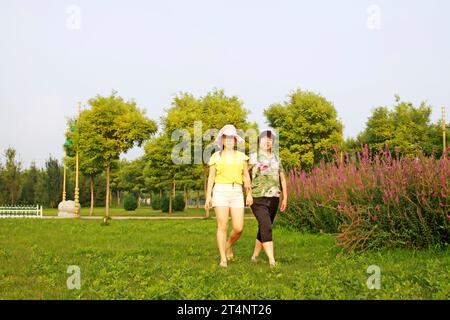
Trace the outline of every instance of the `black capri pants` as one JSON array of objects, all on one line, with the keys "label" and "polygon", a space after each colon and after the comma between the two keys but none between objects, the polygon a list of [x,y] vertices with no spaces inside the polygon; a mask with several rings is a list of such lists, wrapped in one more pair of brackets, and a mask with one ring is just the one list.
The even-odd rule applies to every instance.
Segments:
[{"label": "black capri pants", "polygon": [[274,221],[276,214],[278,210],[279,201],[279,197],[255,197],[251,206],[252,211],[256,218],[258,222],[258,230],[257,239],[261,242],[268,242],[272,241],[272,225]]}]

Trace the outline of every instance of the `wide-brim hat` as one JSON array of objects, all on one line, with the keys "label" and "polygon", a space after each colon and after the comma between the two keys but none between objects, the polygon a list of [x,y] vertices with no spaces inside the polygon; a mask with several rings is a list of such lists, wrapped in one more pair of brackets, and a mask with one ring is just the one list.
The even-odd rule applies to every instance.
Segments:
[{"label": "wide-brim hat", "polygon": [[229,136],[233,136],[236,138],[237,142],[237,144],[243,143],[245,140],[241,137],[238,134],[236,129],[234,125],[225,125],[219,132],[217,138],[216,136],[215,142],[216,144],[223,145],[223,138],[222,140],[223,135]]}]

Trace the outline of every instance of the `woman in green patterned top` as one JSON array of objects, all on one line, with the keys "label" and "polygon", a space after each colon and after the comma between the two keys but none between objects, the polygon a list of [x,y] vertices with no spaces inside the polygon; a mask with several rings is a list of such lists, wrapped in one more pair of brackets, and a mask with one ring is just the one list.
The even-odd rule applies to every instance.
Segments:
[{"label": "woman in green patterned top", "polygon": [[272,225],[276,215],[281,198],[280,212],[285,211],[287,204],[287,194],[286,181],[283,167],[278,155],[272,152],[273,139],[275,136],[272,131],[265,131],[260,134],[258,141],[259,149],[257,153],[250,154],[249,161],[249,168],[252,181],[252,188],[253,202],[251,208],[258,222],[259,227],[253,255],[252,256],[252,261],[256,262],[261,251],[263,248],[269,260],[270,266],[275,266],[276,262],[275,263],[272,234]]}]

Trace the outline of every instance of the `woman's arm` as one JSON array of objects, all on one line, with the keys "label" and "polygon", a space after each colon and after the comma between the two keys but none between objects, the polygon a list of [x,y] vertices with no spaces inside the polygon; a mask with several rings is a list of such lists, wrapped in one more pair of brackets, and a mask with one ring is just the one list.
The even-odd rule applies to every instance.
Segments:
[{"label": "woman's arm", "polygon": [[243,179],[244,186],[246,197],[246,204],[247,206],[251,206],[253,203],[252,191],[251,182],[249,171],[248,162],[244,160]]},{"label": "woman's arm", "polygon": [[205,210],[209,212],[211,199],[212,189],[214,184],[216,172],[216,166],[214,165],[210,165],[209,168],[209,174],[207,184],[207,188],[205,198]]},{"label": "woman's arm", "polygon": [[280,207],[280,211],[282,212],[285,211],[285,210],[287,206],[287,198],[288,196],[286,179],[285,174],[284,172],[280,172],[280,176],[282,191],[282,199]]}]

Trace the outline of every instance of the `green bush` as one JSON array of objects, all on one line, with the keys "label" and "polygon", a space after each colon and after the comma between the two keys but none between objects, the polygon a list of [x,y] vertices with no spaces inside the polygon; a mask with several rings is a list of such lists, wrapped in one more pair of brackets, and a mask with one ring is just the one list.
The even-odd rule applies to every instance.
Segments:
[{"label": "green bush", "polygon": [[135,211],[138,206],[137,200],[136,199],[134,195],[130,193],[129,193],[125,195],[124,200],[124,209],[127,211]]},{"label": "green bush", "polygon": [[185,202],[184,198],[182,194],[177,194],[173,200],[173,210],[176,211],[184,211],[185,206]]},{"label": "green bush", "polygon": [[167,195],[163,195],[161,202],[161,208],[162,212],[167,213],[169,212],[169,197]]},{"label": "green bush", "polygon": [[158,194],[158,196],[153,197],[152,200],[151,205],[153,210],[161,210],[161,200]]},{"label": "green bush", "polygon": [[[173,211],[183,211],[185,207],[185,203],[184,198],[182,194],[177,194],[176,196],[172,198],[172,207]],[[168,213],[169,211],[169,197],[165,194],[162,199],[161,206],[162,213],[163,212]]]}]

